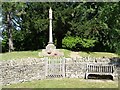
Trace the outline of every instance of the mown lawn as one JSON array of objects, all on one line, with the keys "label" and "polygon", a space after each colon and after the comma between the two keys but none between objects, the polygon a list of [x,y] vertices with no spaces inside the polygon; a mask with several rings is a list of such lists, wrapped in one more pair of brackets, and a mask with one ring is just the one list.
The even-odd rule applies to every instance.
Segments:
[{"label": "mown lawn", "polygon": [[86,56],[93,57],[118,57],[118,55],[114,53],[104,52],[79,52],[79,56],[80,55],[84,57]]},{"label": "mown lawn", "polygon": [[[37,51],[15,51],[10,53],[6,52],[8,53],[1,53],[0,56],[0,60],[5,60],[18,59],[31,57],[35,58],[33,57],[38,58],[40,58],[38,55],[39,52],[41,52],[41,50]],[[102,56],[107,57],[118,57],[118,55],[113,53],[101,52],[85,52],[79,51],[78,54],[79,52],[79,56],[85,57],[89,56],[90,57],[104,57]],[[68,58],[70,57],[70,53],[74,51],[72,51],[64,49],[62,49],[60,50],[64,52],[64,56]]]},{"label": "mown lawn", "polygon": [[111,81],[96,80],[87,80],[83,79],[71,78],[72,79],[68,78],[64,78],[66,79],[56,79],[42,80],[27,82],[16,84],[5,86],[2,87],[5,88],[118,88],[118,84],[117,81],[113,81],[109,80]]},{"label": "mown lawn", "polygon": [[38,54],[39,51],[16,51],[18,52],[13,52],[9,53],[8,51],[8,53],[4,53],[0,54],[0,58],[1,56],[2,58],[1,57],[0,60],[7,60],[18,59],[31,57],[35,58],[33,57],[38,58],[39,57]]}]

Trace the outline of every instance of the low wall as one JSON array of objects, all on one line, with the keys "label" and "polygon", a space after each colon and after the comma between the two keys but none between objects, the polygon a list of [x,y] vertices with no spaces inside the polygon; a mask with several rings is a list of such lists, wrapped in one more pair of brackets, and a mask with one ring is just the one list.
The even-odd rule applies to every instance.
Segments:
[{"label": "low wall", "polygon": [[43,60],[42,59],[32,58],[27,58],[25,59],[16,60],[2,61],[2,62],[0,66],[0,70],[1,70],[0,76],[2,76],[1,79],[3,85],[5,85],[9,84],[22,82],[34,80],[34,79],[36,80],[43,79],[45,76],[45,64]]},{"label": "low wall", "polygon": [[66,69],[65,74],[66,72],[66,77],[71,78],[85,78],[86,66],[86,64],[102,64],[111,65],[115,65],[114,78],[115,79],[117,80],[118,78],[118,70],[120,63],[120,58],[94,58],[86,57],[82,57],[80,58],[71,58],[73,59],[70,58],[66,60]]},{"label": "low wall", "polygon": [[[44,58],[24,58],[26,59],[15,60],[1,61],[0,64],[0,80],[2,83],[4,85],[16,83],[28,81],[35,80],[40,80],[45,78],[45,64],[46,66]],[[85,78],[86,66],[86,64],[91,63],[112,64],[114,64],[116,66],[115,69],[115,74],[114,72],[116,79],[118,76],[118,75],[117,71],[120,64],[119,65],[120,58],[92,58],[86,57],[83,57],[79,58],[66,58],[65,61],[65,76],[68,78]]]}]

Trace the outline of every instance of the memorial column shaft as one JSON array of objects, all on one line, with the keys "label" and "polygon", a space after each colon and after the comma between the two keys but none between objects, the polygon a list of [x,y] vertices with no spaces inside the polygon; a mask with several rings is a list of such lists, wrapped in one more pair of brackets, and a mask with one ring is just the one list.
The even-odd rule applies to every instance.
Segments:
[{"label": "memorial column shaft", "polygon": [[49,25],[49,44],[53,44],[53,40],[52,31],[52,9],[50,7],[49,12],[49,20],[50,18]]},{"label": "memorial column shaft", "polygon": [[49,24],[50,22],[49,26],[50,24],[49,29],[49,43],[53,43],[52,30],[52,20],[51,18]]}]

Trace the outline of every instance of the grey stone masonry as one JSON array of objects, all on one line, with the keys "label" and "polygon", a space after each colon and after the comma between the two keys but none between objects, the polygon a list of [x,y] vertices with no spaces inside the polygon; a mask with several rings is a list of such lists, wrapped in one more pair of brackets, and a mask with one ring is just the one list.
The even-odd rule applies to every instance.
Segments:
[{"label": "grey stone masonry", "polygon": [[110,65],[114,65],[115,66],[114,71],[114,79],[117,80],[118,80],[118,70],[120,66],[119,67],[120,63],[120,58],[96,58],[86,57],[83,57],[79,58],[73,58],[75,59],[67,58],[66,61],[66,66],[65,73],[66,77],[71,78],[85,78],[86,69],[86,65],[89,64],[95,64]]},{"label": "grey stone masonry", "polygon": [[[14,60],[10,60],[4,61],[6,60],[0,61],[0,80],[3,86],[4,85],[8,85],[10,84],[24,82],[26,81],[39,80],[47,78],[45,77],[46,65],[45,58],[23,58],[25,59]],[[80,58],[65,58],[65,77],[68,78],[85,78],[86,66],[86,64],[95,64],[93,63],[98,64],[102,64],[115,65],[115,68],[114,75],[116,78],[116,79],[118,78],[120,63],[120,58],[94,58],[86,57],[82,57]]]},{"label": "grey stone masonry", "polygon": [[35,58],[26,58],[24,59],[16,60],[2,61],[2,63],[0,67],[1,72],[0,75],[1,76],[2,76],[1,80],[3,85],[11,84],[16,83],[28,81],[30,81],[35,79],[36,80],[43,79],[45,75],[45,64],[43,60],[38,58],[39,59]]}]

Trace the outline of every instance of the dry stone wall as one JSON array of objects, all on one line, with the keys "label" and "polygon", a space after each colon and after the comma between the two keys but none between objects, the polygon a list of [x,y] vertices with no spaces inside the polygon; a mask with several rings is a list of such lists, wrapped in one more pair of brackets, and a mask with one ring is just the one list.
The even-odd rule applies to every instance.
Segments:
[{"label": "dry stone wall", "polygon": [[[14,60],[0,61],[0,80],[4,86],[5,85],[16,83],[28,81],[37,80],[45,79],[46,78],[45,75],[46,62],[44,61],[47,61],[43,58],[26,58],[24,59]],[[120,66],[118,65],[120,65],[119,61],[120,63],[120,58],[94,58],[86,57],[83,57],[79,58],[66,58],[65,61],[65,77],[70,78],[85,78],[86,66],[86,64],[91,63],[95,63],[95,64],[99,63],[104,64],[114,64],[116,66],[115,69],[115,76],[117,79],[118,75],[118,71],[116,70],[118,70]]]}]

